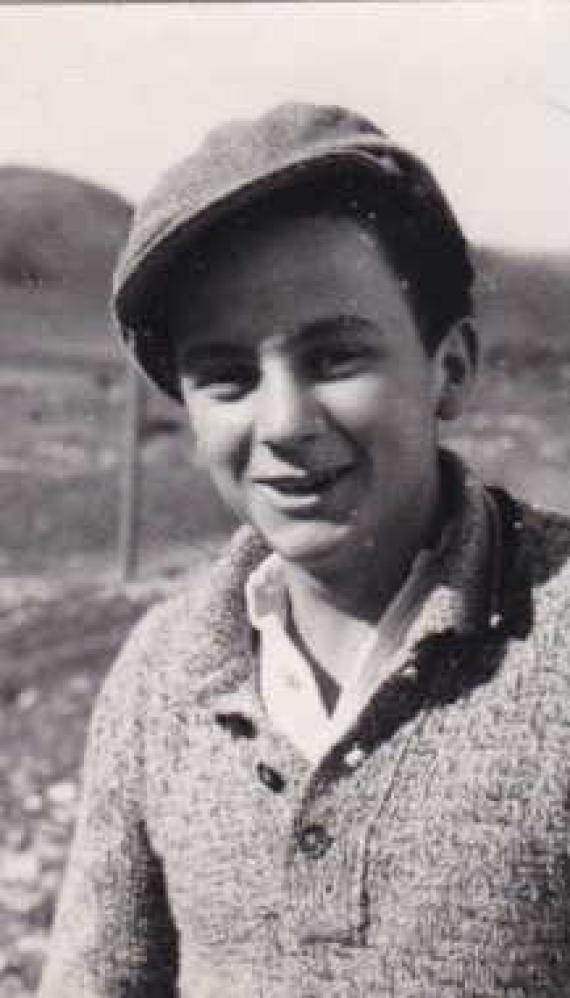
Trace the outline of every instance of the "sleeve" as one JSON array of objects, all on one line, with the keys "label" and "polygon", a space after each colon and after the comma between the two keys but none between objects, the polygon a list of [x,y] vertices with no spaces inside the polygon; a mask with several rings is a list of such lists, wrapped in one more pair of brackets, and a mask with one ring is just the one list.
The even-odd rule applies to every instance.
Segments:
[{"label": "sleeve", "polygon": [[58,904],[47,962],[38,994],[40,998],[172,998],[176,995],[177,943],[175,928],[169,911],[162,868],[149,843],[144,818],[144,743],[142,722],[144,715],[144,637],[148,630],[144,622],[131,637],[102,688],[93,713],[85,755],[82,799],[66,874]]}]

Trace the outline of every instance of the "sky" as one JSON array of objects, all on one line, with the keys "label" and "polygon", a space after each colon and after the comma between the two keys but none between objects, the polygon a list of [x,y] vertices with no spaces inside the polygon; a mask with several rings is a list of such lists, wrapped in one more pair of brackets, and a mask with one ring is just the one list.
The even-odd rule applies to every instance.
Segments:
[{"label": "sky", "polygon": [[480,0],[401,3],[276,3],[4,5],[0,6],[0,163],[19,163],[68,172],[101,183],[136,201],[149,189],[161,171],[196,147],[208,129],[229,118],[254,116],[278,101],[295,99],[344,104],[372,117],[388,133],[423,156],[437,174],[470,238],[479,243],[539,250],[570,251],[570,5],[564,0]]}]

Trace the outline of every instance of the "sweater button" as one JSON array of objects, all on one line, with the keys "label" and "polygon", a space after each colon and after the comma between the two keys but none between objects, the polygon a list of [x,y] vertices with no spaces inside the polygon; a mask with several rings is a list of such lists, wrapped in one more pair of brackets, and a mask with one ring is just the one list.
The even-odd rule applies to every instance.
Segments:
[{"label": "sweater button", "polygon": [[316,859],[322,857],[329,849],[333,840],[323,825],[315,824],[302,828],[298,834],[298,841],[300,849],[306,856]]},{"label": "sweater button", "polygon": [[275,793],[279,793],[284,789],[285,783],[283,776],[274,769],[263,762],[259,762],[257,765],[257,773],[261,782]]},{"label": "sweater button", "polygon": [[366,757],[365,749],[357,742],[355,742],[344,755],[344,764],[350,769],[355,769],[362,764]]},{"label": "sweater button", "polygon": [[231,734],[232,738],[239,738],[252,739],[256,737],[257,733],[257,728],[252,720],[238,712],[219,712],[215,714],[215,721],[222,729],[227,730]]},{"label": "sweater button", "polygon": [[416,682],[419,677],[419,670],[417,660],[411,657],[400,671],[400,676],[407,681],[412,682]]}]

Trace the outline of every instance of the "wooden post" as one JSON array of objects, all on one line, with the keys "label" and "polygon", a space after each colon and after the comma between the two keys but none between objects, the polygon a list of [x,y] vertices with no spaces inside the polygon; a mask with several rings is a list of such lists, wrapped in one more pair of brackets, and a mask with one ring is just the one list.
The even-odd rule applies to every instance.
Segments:
[{"label": "wooden post", "polygon": [[119,568],[121,580],[125,582],[134,577],[138,566],[140,538],[141,472],[140,445],[141,425],[144,412],[145,392],[142,377],[134,365],[129,363],[126,372],[126,393],[124,423],[124,441],[121,465],[121,485],[119,531]]}]

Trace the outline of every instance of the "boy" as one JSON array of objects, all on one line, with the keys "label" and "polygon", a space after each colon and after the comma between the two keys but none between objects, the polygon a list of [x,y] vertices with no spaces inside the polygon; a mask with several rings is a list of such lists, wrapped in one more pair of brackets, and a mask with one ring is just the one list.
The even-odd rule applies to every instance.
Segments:
[{"label": "boy", "polygon": [[528,510],[500,491],[488,489],[438,444],[437,422],[460,414],[477,369],[477,338],[471,311],[472,272],[464,237],[427,167],[364,119],[345,110],[298,104],[279,107],[256,121],[223,127],[158,186],[137,214],[116,278],[115,310],[131,353],[154,382],[187,407],[198,456],[243,524],[202,592],[191,590],[156,610],[136,630],[106,683],[95,712],[86,760],[84,800],[41,996],[233,996],[273,998],[566,995],[569,981],[568,688],[568,524]]}]

